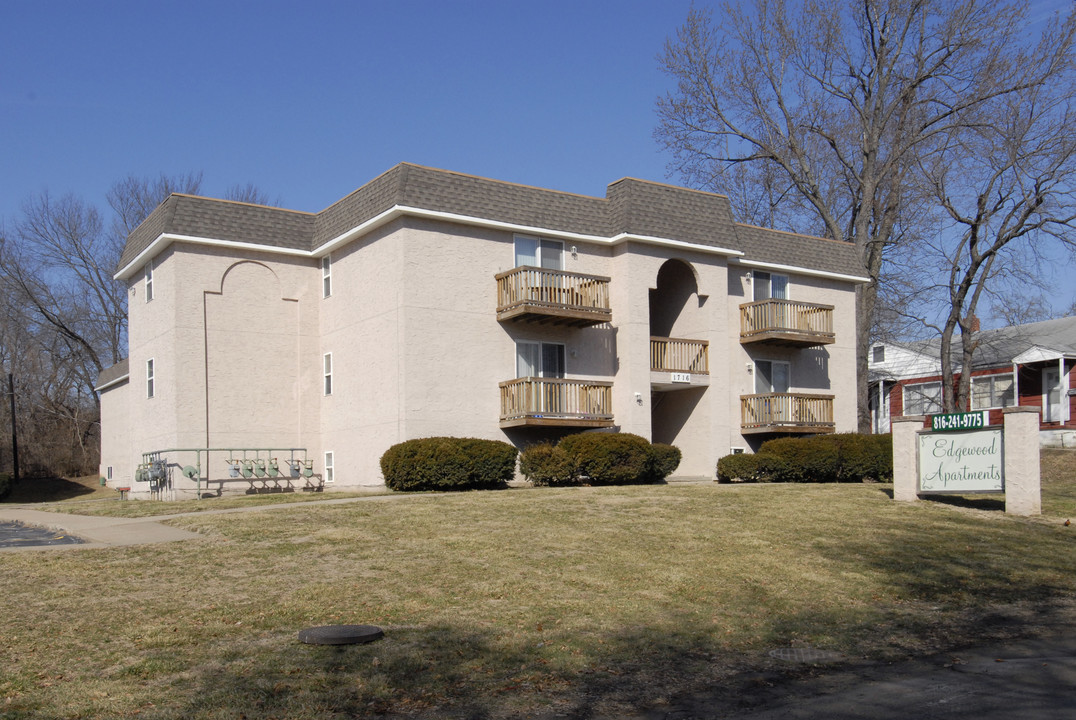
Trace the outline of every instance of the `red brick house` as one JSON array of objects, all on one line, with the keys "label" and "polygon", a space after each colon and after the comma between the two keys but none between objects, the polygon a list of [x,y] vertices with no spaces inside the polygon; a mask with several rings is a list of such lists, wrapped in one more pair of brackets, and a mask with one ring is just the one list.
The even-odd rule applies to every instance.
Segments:
[{"label": "red brick house", "polygon": [[[971,371],[972,385],[968,411],[986,411],[991,424],[1000,424],[1002,408],[1015,405],[1032,406],[1040,409],[1040,437],[1044,445],[1076,446],[1076,377],[1072,374],[1076,361],[1076,320],[1076,316],[979,332]],[[908,415],[929,415],[941,412],[942,385],[941,381],[940,338],[907,343],[878,343],[872,346],[869,359],[871,420],[873,432],[888,432],[890,418]],[[960,344],[958,339],[953,348],[957,379],[964,370],[959,365]]]}]

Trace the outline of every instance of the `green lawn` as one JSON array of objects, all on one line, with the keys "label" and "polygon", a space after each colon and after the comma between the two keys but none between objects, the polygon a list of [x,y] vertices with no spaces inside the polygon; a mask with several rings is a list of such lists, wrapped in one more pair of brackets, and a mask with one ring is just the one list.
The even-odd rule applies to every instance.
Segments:
[{"label": "green lawn", "polygon": [[[766,653],[775,647],[808,646],[841,652],[852,662],[891,660],[988,639],[1040,632],[1075,617],[1076,529],[1059,521],[1076,511],[1076,453],[1060,454],[1044,486],[1045,518],[1029,520],[943,502],[895,503],[886,485],[701,485],[563,489],[529,489],[404,497],[387,502],[289,506],[270,513],[193,515],[168,522],[203,533],[200,541],[115,549],[1,554],[0,718],[336,718],[387,715],[502,718],[545,712],[583,716],[675,707],[681,698],[704,693],[731,704],[762,677],[769,683],[807,669],[781,666]],[[304,626],[364,622],[385,628],[386,638],[370,645],[338,648],[301,645],[295,637]]]}]

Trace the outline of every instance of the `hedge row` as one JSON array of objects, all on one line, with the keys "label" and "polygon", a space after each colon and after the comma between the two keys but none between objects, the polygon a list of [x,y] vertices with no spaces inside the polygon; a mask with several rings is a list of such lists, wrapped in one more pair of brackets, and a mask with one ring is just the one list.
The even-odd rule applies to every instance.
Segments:
[{"label": "hedge row", "polygon": [[392,446],[381,456],[380,463],[385,482],[390,489],[405,491],[486,489],[497,487],[514,477],[518,451],[513,445],[500,441],[469,438],[433,437],[406,441]]},{"label": "hedge row", "polygon": [[640,436],[624,433],[577,433],[564,437],[558,444],[544,443],[529,446],[520,455],[520,472],[536,486],[640,484],[659,482],[672,473],[680,463],[681,454],[678,448],[663,444],[652,444]]},{"label": "hedge row", "polygon": [[890,435],[866,435],[846,433],[802,438],[779,438],[762,443],[757,453],[729,455],[720,458],[717,465],[717,478],[719,482],[838,482],[887,481],[892,479],[892,447]]}]

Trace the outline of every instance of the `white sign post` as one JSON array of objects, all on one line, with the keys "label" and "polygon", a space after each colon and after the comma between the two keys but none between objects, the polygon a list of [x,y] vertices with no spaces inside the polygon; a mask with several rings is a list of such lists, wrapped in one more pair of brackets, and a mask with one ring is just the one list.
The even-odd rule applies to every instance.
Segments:
[{"label": "white sign post", "polygon": [[953,414],[940,421],[932,421],[932,427],[963,428],[958,432],[929,432],[921,429],[928,419],[922,415],[892,418],[894,500],[915,501],[920,494],[940,493],[959,494],[1005,492],[1006,513],[1018,515],[1037,515],[1041,513],[1041,492],[1039,458],[1039,408],[1020,406],[1003,409],[1004,426],[972,431],[964,429],[977,426],[979,413]]}]

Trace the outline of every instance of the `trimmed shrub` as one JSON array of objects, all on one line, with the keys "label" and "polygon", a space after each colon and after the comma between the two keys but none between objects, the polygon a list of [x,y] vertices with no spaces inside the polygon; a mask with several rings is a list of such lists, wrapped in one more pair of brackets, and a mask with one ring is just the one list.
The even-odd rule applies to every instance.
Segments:
[{"label": "trimmed shrub", "polygon": [[651,482],[660,482],[673,473],[681,462],[682,454],[678,447],[662,443],[655,443],[650,446],[651,456]]},{"label": "trimmed shrub", "polygon": [[866,480],[883,481],[892,478],[892,448],[890,435],[861,435],[854,432],[801,438],[779,438],[765,442],[760,446],[758,454],[767,458],[763,463],[767,466],[764,474],[772,482],[861,482]]},{"label": "trimmed shrub", "polygon": [[528,446],[520,454],[520,472],[531,482],[536,486],[553,486],[577,484],[578,481],[573,464],[564,451],[548,442]]},{"label": "trimmed shrub", "polygon": [[762,477],[762,457],[756,454],[739,453],[724,456],[719,459],[717,465],[717,482],[758,482]]},{"label": "trimmed shrub", "polygon": [[804,438],[779,438],[765,442],[760,446],[759,454],[771,456],[781,461],[772,465],[769,475],[772,482],[836,482],[839,478],[839,457],[836,444],[828,441],[824,438],[817,436]]},{"label": "trimmed shrub", "polygon": [[609,485],[642,483],[651,481],[653,469],[653,456],[649,442],[640,436],[626,433],[580,433],[564,437],[557,446],[569,459],[578,478],[592,485]]},{"label": "trimmed shrub", "polygon": [[382,456],[380,462],[386,485],[390,489],[404,491],[485,489],[496,487],[513,478],[518,451],[507,442],[469,438],[433,437],[406,441],[390,447]]}]

